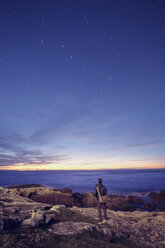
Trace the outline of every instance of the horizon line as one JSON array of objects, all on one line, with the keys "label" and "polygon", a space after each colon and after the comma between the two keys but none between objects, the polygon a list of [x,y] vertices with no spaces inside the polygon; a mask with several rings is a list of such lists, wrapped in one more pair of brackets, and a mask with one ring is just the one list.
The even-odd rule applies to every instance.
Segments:
[{"label": "horizon line", "polygon": [[21,170],[17,169],[0,169],[0,171],[21,171],[19,172],[23,171],[21,172],[36,171],[98,171],[105,170],[103,171],[108,170],[159,170],[157,169],[161,170],[165,170],[165,167],[158,167],[160,168],[156,167],[158,168],[148,167],[143,168],[139,167],[135,167],[137,168],[107,168],[91,169],[37,169],[39,170],[35,169],[26,170],[19,169]]}]

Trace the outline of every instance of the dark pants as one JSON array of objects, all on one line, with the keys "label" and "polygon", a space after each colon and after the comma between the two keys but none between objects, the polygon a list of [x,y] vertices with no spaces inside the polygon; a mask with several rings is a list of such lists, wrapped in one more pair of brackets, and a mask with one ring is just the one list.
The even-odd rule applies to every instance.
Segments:
[{"label": "dark pants", "polygon": [[97,203],[98,215],[99,221],[102,221],[102,217],[101,208],[103,209],[104,218],[107,219],[106,208],[106,203],[100,203],[98,200]]}]

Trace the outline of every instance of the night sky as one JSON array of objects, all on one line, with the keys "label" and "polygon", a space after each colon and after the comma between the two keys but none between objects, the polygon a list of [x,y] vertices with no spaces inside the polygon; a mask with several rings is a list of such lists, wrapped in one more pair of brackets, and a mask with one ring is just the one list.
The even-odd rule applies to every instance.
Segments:
[{"label": "night sky", "polygon": [[47,0],[0,0],[0,169],[34,170],[43,169],[93,169],[116,168],[156,168],[165,167],[165,0]]}]

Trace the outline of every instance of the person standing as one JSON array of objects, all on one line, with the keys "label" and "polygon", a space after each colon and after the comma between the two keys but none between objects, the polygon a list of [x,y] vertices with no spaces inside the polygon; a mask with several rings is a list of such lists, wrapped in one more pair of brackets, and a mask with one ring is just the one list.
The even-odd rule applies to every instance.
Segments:
[{"label": "person standing", "polygon": [[101,209],[103,209],[104,219],[109,219],[107,218],[106,207],[106,203],[104,197],[105,196],[107,195],[107,191],[106,187],[102,185],[102,180],[100,177],[98,180],[98,183],[95,188],[94,192],[94,196],[98,197],[97,198],[97,206],[98,212],[99,222],[102,222],[103,221],[102,216]]}]

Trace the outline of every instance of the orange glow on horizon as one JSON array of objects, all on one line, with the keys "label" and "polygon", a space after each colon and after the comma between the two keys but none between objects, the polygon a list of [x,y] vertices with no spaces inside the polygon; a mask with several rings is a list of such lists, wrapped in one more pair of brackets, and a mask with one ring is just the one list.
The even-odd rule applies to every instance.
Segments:
[{"label": "orange glow on horizon", "polygon": [[[56,164],[43,165],[45,164],[38,165],[34,164],[27,165],[21,164],[6,166],[0,166],[0,170],[6,170],[25,171],[38,171],[57,170],[99,170],[118,169],[165,169],[165,164],[161,162],[155,163],[152,162],[143,164],[139,163],[139,161],[138,161],[133,164],[132,163],[120,163],[120,165],[117,164],[117,162],[114,162],[113,165],[109,164],[105,162],[101,162],[93,164],[83,164],[83,163],[78,165],[76,164],[66,164],[64,165],[60,164],[54,165]],[[100,165],[101,163],[101,167]]]}]

